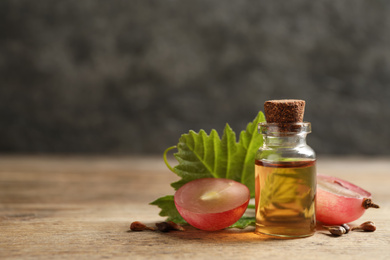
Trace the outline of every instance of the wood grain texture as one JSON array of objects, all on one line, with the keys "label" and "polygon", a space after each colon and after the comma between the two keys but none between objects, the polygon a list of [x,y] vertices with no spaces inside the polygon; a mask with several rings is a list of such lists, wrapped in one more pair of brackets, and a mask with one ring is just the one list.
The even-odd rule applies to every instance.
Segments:
[{"label": "wood grain texture", "polygon": [[179,179],[165,167],[161,158],[149,157],[43,157],[0,156],[0,259],[98,259],[102,258],[125,259],[327,259],[390,259],[390,223],[390,159],[320,159],[318,165],[319,172],[347,179],[372,192],[374,200],[382,207],[378,210],[368,210],[363,217],[353,224],[358,224],[367,220],[372,220],[378,225],[375,233],[355,232],[337,238],[329,236],[325,231],[317,231],[315,235],[309,238],[284,240],[271,238],[254,234],[252,227],[244,230],[231,229],[214,232],[206,232],[187,227],[186,231],[165,233],[148,231],[140,232],[128,232],[129,226],[132,221],[138,220],[150,225],[162,220],[158,215],[158,208],[147,204],[162,195],[173,194],[173,190],[168,184]]}]

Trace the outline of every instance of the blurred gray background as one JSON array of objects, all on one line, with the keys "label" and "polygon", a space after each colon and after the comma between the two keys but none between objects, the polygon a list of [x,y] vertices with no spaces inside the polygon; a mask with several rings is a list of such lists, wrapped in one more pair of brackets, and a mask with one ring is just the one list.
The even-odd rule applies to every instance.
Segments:
[{"label": "blurred gray background", "polygon": [[208,133],[213,127],[221,134],[226,122],[238,133],[263,109],[263,102],[269,99],[298,98],[307,100],[305,119],[313,124],[313,132],[308,138],[309,143],[319,154],[340,155],[390,155],[390,0],[364,0],[330,1],[320,0],[258,1],[240,0],[233,1],[219,0],[183,1],[177,0],[143,1],[37,0],[1,0],[0,5],[0,153],[39,154],[160,154],[169,146],[176,144],[181,134],[194,130],[204,129]]}]

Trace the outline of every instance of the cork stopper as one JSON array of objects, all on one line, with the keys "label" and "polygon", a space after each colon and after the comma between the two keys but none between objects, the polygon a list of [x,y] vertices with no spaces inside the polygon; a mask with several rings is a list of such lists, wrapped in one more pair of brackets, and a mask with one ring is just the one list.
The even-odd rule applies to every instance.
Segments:
[{"label": "cork stopper", "polygon": [[305,100],[286,99],[284,100],[270,100],[265,102],[264,106],[264,110],[267,123],[277,123],[281,124],[288,123],[298,123],[303,122],[304,113],[305,105]]}]

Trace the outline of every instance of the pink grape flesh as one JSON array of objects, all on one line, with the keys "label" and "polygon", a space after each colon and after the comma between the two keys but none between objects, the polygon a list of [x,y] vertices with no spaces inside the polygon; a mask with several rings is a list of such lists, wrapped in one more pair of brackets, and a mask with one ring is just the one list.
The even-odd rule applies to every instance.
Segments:
[{"label": "pink grape flesh", "polygon": [[365,209],[362,205],[364,198],[371,198],[371,194],[363,189],[347,181],[335,177],[318,174],[317,177],[317,187],[316,210],[316,219],[319,221],[329,225],[338,225],[351,222],[361,217],[365,211]]},{"label": "pink grape flesh", "polygon": [[244,213],[248,205],[250,197],[249,189],[245,185],[232,180],[220,178],[205,178],[192,181],[182,186],[175,194],[174,199],[176,207],[182,217],[191,225],[199,229],[212,231],[225,228],[235,223]]}]

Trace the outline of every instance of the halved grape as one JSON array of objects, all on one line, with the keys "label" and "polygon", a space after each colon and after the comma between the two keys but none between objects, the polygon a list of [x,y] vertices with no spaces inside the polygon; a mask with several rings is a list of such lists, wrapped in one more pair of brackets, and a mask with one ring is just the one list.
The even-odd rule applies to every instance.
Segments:
[{"label": "halved grape", "polygon": [[181,216],[191,225],[199,229],[211,231],[218,230],[228,227],[238,221],[244,213],[248,205],[250,197],[249,189],[243,184],[229,179],[217,178],[203,178],[189,182],[176,191],[174,198],[175,205]]},{"label": "halved grape", "polygon": [[361,217],[367,208],[373,207],[376,208],[379,206],[371,202],[371,193],[347,181],[335,177],[318,174],[317,177],[317,186],[316,209],[316,219],[321,222],[331,225],[339,225],[351,222]]}]

